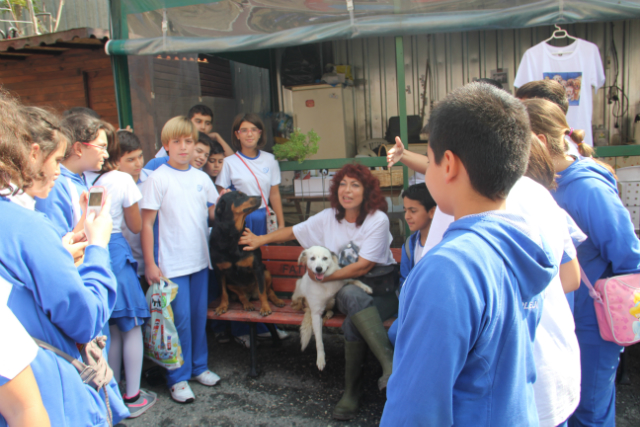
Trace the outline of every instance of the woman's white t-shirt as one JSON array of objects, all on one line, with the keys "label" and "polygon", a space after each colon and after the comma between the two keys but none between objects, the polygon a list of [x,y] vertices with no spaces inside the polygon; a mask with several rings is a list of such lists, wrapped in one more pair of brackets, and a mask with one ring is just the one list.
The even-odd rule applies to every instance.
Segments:
[{"label": "woman's white t-shirt", "polygon": [[[262,191],[264,197],[268,202],[271,187],[281,183],[281,177],[278,163],[273,154],[262,151],[259,151],[257,157],[253,158],[248,157],[239,152],[234,155],[225,157],[222,170],[216,180],[216,185],[223,188],[228,188],[232,185],[237,190],[251,196],[260,196]],[[247,167],[251,168],[251,170],[260,183],[260,189],[256,180]],[[261,205],[261,208],[265,208],[264,200]]]},{"label": "woman's white t-shirt", "polygon": [[[541,427],[558,425],[564,421],[572,414],[579,403],[581,376],[579,347],[575,333],[575,323],[558,275],[556,275],[545,290],[542,315],[536,333],[533,350],[537,374],[537,379],[534,385],[534,393]],[[559,207],[549,192],[544,187],[527,177],[521,177],[511,190],[507,199],[507,211],[520,214],[529,218],[552,249],[558,265],[563,258],[575,259],[576,253],[568,225],[566,212]],[[425,253],[439,243],[454,218],[437,209],[431,227],[425,246]]]},{"label": "woman's white t-shirt", "polygon": [[115,170],[106,173],[100,176],[94,172],[84,172],[85,179],[89,187],[96,185],[102,186],[106,188],[108,193],[111,197],[111,207],[110,212],[113,222],[112,234],[121,233],[123,228],[124,220],[124,208],[128,208],[138,202],[142,199],[142,195],[131,175]]},{"label": "woman's white t-shirt", "polygon": [[314,246],[323,246],[338,255],[348,244],[352,243],[359,247],[359,257],[378,264],[387,265],[396,263],[390,249],[392,238],[390,231],[389,220],[386,214],[379,210],[367,216],[361,226],[357,227],[355,223],[350,223],[343,219],[339,223],[335,217],[336,211],[332,208],[327,208],[303,222],[293,226],[293,233],[302,247],[307,248]]}]

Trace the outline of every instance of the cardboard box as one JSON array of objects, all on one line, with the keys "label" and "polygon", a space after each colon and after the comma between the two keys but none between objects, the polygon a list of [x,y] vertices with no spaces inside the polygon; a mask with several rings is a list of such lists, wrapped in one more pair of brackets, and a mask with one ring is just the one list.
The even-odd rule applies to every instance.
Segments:
[{"label": "cardboard box", "polygon": [[330,193],[331,175],[326,177],[310,177],[306,179],[295,179],[294,182],[295,196],[305,196],[309,197],[314,196],[324,196],[328,197]]}]

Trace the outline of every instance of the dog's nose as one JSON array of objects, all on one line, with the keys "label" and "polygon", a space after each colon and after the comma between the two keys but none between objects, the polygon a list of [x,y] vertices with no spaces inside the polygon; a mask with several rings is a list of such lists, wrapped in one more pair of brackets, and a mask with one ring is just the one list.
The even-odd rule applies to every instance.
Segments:
[{"label": "dog's nose", "polygon": [[322,273],[322,267],[318,267],[320,266],[316,267],[316,272],[320,273],[321,271]]}]

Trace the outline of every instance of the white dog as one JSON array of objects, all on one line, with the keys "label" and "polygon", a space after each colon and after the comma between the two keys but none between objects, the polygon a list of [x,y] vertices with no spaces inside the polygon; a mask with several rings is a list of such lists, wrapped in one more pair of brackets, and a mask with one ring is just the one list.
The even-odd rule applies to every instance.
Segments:
[{"label": "white dog", "polygon": [[[373,293],[371,288],[358,280],[339,280],[322,283],[310,279],[308,269],[304,276],[296,281],[296,288],[292,298],[292,307],[305,310],[304,318],[300,328],[302,352],[310,342],[312,331],[316,338],[317,356],[317,366],[321,371],[325,366],[325,355],[322,337],[323,313],[327,310],[324,319],[330,319],[333,315],[333,308],[335,304],[335,296],[341,288],[347,284],[354,284],[369,294]],[[338,257],[326,248],[319,246],[313,246],[303,251],[300,255],[298,263],[306,266],[314,273],[316,280],[321,281],[325,276],[329,276],[339,269]]]}]

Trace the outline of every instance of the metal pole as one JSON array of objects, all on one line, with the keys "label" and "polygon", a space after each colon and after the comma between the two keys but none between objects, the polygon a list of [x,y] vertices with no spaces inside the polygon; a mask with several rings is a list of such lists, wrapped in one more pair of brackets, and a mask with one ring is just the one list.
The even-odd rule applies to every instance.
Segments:
[{"label": "metal pole", "polygon": [[[119,125],[122,130],[129,125],[133,127],[133,121],[131,100],[129,76],[128,61],[126,55],[112,55],[111,60],[114,79],[115,91]],[[123,4],[121,0],[110,0],[111,24],[111,39],[128,39],[128,27],[126,21],[126,16],[123,16],[122,9]]]}]

